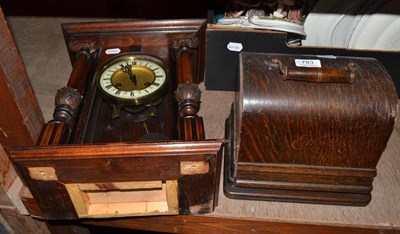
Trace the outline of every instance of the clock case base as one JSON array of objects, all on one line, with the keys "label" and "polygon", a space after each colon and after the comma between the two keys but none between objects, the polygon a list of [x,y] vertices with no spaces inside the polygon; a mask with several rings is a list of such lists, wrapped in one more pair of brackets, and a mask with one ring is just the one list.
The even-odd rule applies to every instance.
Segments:
[{"label": "clock case base", "polygon": [[[31,215],[49,220],[183,214],[195,214],[212,212],[217,204],[221,162],[222,140],[205,140],[203,120],[191,106],[196,106],[196,102],[188,108],[180,108],[181,103],[175,100],[177,87],[185,86],[196,87],[202,80],[204,69],[204,44],[206,21],[202,20],[127,21],[66,24],[62,26],[73,69],[67,86],[59,90],[56,96],[56,106],[53,119],[46,124],[36,147],[7,149],[9,154],[24,183],[30,190],[37,204],[25,203]],[[157,133],[167,136],[170,140],[140,142],[140,138],[147,133],[142,123],[129,122],[129,119],[110,119],[113,109],[98,94],[94,80],[94,73],[104,61],[113,56],[105,54],[106,49],[120,49],[121,53],[134,51],[159,57],[166,65],[170,77],[168,91],[157,108],[158,116],[146,122],[149,133]],[[194,101],[183,98],[183,103],[191,103]]]}]

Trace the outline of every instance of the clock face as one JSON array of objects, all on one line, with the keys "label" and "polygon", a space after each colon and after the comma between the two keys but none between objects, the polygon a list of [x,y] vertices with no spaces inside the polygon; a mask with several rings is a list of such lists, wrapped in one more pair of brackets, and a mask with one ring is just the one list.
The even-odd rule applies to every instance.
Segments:
[{"label": "clock face", "polygon": [[160,98],[166,86],[167,80],[167,73],[161,60],[153,56],[132,54],[125,54],[113,58],[105,63],[103,67],[97,75],[97,84],[106,99],[118,105],[138,105],[147,104]]}]

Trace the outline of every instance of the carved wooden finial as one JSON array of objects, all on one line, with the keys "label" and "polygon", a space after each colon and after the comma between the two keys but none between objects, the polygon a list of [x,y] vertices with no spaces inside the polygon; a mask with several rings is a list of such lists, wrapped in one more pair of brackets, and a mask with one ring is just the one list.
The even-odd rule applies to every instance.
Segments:
[{"label": "carved wooden finial", "polygon": [[95,41],[83,41],[71,40],[71,41],[68,45],[69,50],[70,50],[75,53],[80,51],[83,50],[88,50],[91,52],[96,50],[97,48]]},{"label": "carved wooden finial", "polygon": [[185,47],[193,49],[198,48],[200,44],[199,35],[195,34],[193,37],[189,38],[184,38],[172,39],[170,42],[170,47],[174,49],[180,49]]},{"label": "carved wooden finial", "polygon": [[57,91],[55,99],[55,108],[53,116],[54,120],[58,120],[62,121],[67,122],[70,120],[73,115],[74,111],[78,108],[79,105],[81,100],[81,95],[76,89],[66,86]]},{"label": "carved wooden finial", "polygon": [[181,116],[186,117],[192,117],[197,115],[199,109],[201,96],[201,92],[197,84],[192,83],[190,82],[186,82],[188,83],[183,83],[178,86],[176,92],[175,90],[175,95],[176,99],[178,102],[179,112]]}]

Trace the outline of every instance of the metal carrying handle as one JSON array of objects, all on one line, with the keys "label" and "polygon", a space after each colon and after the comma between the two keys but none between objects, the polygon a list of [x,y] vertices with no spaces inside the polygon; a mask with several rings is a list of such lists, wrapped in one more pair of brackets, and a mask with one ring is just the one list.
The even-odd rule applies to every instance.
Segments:
[{"label": "metal carrying handle", "polygon": [[280,73],[283,75],[283,80],[291,80],[312,82],[327,83],[353,83],[355,75],[357,69],[355,63],[347,63],[348,70],[344,70],[335,68],[321,67],[316,68],[314,67],[310,68],[302,67],[289,68],[282,63],[279,59],[272,59],[271,62],[278,65]]}]

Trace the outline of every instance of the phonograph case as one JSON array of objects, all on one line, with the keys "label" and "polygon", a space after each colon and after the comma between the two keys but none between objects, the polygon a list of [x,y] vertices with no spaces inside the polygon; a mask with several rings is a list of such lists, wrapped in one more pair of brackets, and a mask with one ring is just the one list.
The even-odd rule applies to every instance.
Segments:
[{"label": "phonograph case", "polygon": [[392,81],[382,64],[375,59],[348,57],[269,54],[243,52],[240,56],[239,88],[229,117],[226,122],[226,138],[231,139],[225,150],[225,179],[224,189],[227,196],[234,198],[315,203],[349,205],[366,205],[370,202],[373,179],[376,175],[376,166],[391,134],[394,126],[397,110],[397,95]]}]

